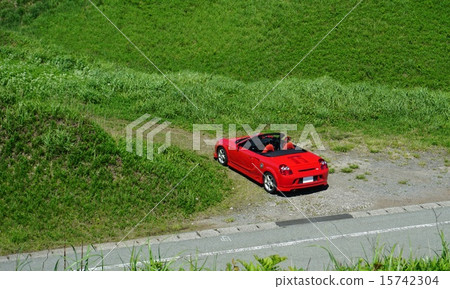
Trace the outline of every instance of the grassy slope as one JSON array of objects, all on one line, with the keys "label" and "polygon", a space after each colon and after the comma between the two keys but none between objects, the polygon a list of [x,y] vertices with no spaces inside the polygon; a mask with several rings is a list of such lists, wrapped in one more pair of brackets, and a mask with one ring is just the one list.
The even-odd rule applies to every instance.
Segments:
[{"label": "grassy slope", "polygon": [[[281,78],[356,4],[356,0],[322,1],[223,1],[164,1],[156,3],[149,1],[126,1],[106,0],[97,2],[102,10],[164,71],[175,72],[185,70],[230,76],[235,79],[249,81]],[[312,79],[326,75],[343,83],[366,81],[400,87],[424,87],[449,90],[448,37],[450,2],[437,0],[427,1],[397,0],[393,1],[363,1],[335,31],[293,72],[292,76]],[[88,2],[79,1],[63,1],[55,10],[38,18],[30,25],[23,30],[47,42],[62,46],[70,51],[148,71],[155,71]]]},{"label": "grassy slope", "polygon": [[[171,224],[175,218],[181,219],[221,201],[227,186],[224,172],[203,157],[172,147],[151,162],[125,151],[123,141],[118,144],[96,125],[73,112],[60,106],[32,101],[6,105],[0,97],[0,220],[0,254],[14,252],[20,249],[27,250],[43,249],[68,244],[75,244],[113,240],[121,237],[129,230],[184,177],[196,163],[200,164],[136,230],[131,236],[141,236],[181,227],[183,222],[177,222],[177,227]],[[216,181],[210,182],[213,177]]]},{"label": "grassy slope", "polygon": [[86,103],[96,103],[96,97],[108,98],[97,85],[100,75],[106,72],[93,69],[82,61],[42,49],[34,42],[19,42],[20,36],[1,33],[0,60],[0,220],[0,255],[21,250],[35,250],[61,246],[65,243],[75,244],[116,240],[133,227],[196,163],[201,164],[129,237],[134,237],[181,228],[183,222],[173,222],[187,217],[221,201],[229,183],[222,169],[204,157],[172,147],[151,162],[126,152],[123,140],[117,143],[99,127],[80,115]]},{"label": "grassy slope", "polygon": [[357,131],[374,139],[389,139],[399,135],[406,139],[412,139],[418,142],[424,147],[431,144],[450,147],[449,133],[450,93],[419,88],[415,89],[399,89],[362,83],[343,85],[329,78],[321,78],[313,80],[288,79],[254,111],[250,111],[256,101],[275,84],[275,82],[261,81],[246,83],[225,77],[200,73],[184,72],[169,75],[201,109],[197,110],[185,99],[160,75],[143,73],[107,63],[88,64],[86,59],[72,57],[56,50],[40,47],[39,43],[24,38],[15,33],[3,33],[2,37],[7,45],[2,48],[2,62],[0,76],[12,97],[18,94],[33,98],[67,104],[81,111],[100,116],[131,120],[145,113],[150,113],[169,120],[187,129],[192,129],[192,123],[248,123],[255,127],[260,123],[298,123],[300,128],[307,123],[312,123],[324,133],[336,128],[345,131]]}]

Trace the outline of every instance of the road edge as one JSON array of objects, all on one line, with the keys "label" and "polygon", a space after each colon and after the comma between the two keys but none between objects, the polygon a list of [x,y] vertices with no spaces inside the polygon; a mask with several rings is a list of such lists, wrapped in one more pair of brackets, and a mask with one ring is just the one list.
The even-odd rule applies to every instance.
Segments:
[{"label": "road edge", "polygon": [[[197,239],[231,235],[236,233],[268,230],[276,228],[283,228],[285,224],[305,224],[309,223],[309,219],[294,219],[278,222],[269,222],[257,224],[240,225],[236,226],[187,232],[172,234],[155,236],[124,241],[118,244],[113,242],[97,244],[82,247],[84,252],[88,252],[88,248],[98,251],[104,250],[104,251],[127,247],[130,248],[147,244],[151,246],[163,242],[172,242]],[[346,213],[347,218],[361,218],[384,215],[413,212],[438,208],[450,207],[450,201],[441,201],[437,202],[427,203],[416,205],[411,205],[364,211],[358,211]],[[12,254],[4,256],[0,256],[0,263],[7,262],[20,259],[31,258],[48,257],[53,255],[64,256],[64,248],[40,251],[36,252],[17,254]],[[338,215],[324,216],[312,218],[313,223],[331,221],[341,219],[342,214]],[[81,246],[75,248],[76,253],[81,253],[82,249]]]}]

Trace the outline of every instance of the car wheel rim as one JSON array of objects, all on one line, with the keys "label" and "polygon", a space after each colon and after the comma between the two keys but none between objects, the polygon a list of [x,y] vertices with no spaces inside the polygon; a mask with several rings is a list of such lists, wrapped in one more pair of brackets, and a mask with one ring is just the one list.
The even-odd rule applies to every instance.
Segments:
[{"label": "car wheel rim", "polygon": [[220,149],[218,154],[218,158],[219,162],[223,164],[225,161],[225,153],[223,149]]},{"label": "car wheel rim", "polygon": [[268,175],[266,175],[265,180],[265,188],[269,191],[273,191],[275,186],[274,185],[274,181],[272,176]]}]

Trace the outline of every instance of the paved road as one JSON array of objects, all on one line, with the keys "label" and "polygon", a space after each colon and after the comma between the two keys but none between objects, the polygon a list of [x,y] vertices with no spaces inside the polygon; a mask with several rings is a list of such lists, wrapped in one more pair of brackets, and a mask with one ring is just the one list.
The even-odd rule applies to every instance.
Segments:
[{"label": "paved road", "polygon": [[[288,257],[288,260],[282,263],[283,267],[293,266],[317,270],[332,268],[325,248],[331,250],[340,262],[353,262],[359,257],[371,257],[372,248],[378,244],[390,247],[396,244],[402,247],[405,255],[412,253],[416,256],[432,256],[442,248],[438,230],[443,231],[448,241],[450,234],[450,207],[440,207],[433,210],[429,209],[412,212],[405,212],[355,218],[351,215],[341,215],[333,218],[315,219],[313,224],[305,220],[248,226],[244,231],[234,228],[187,233],[182,235],[151,240],[153,254],[165,260],[173,260],[174,264],[189,269],[190,259],[210,269],[223,270],[232,259],[251,261],[254,255],[265,257],[274,254]],[[62,270],[61,251],[56,251],[48,255],[42,252],[34,254],[30,257],[20,256],[22,265],[18,265],[17,256],[0,257],[0,270],[14,270],[19,266],[23,270],[53,270],[59,259],[58,268]],[[104,270],[122,270],[127,267],[130,260],[131,251],[130,247],[120,247],[107,254],[115,244],[108,244],[98,248],[96,253],[102,252],[103,256],[107,255],[103,262]],[[148,247],[140,244],[135,250],[142,250],[142,255],[148,255]],[[91,257],[89,267],[93,268],[99,261],[101,257]],[[67,257],[69,265],[76,259],[74,254],[68,251]]]}]

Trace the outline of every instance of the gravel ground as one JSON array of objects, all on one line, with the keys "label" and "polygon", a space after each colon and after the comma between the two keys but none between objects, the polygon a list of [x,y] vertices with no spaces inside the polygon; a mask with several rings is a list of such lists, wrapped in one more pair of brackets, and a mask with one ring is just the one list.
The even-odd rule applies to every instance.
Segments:
[{"label": "gravel ground", "polygon": [[[314,189],[309,189],[288,193],[284,195],[271,195],[265,192],[263,188],[249,180],[242,175],[230,169],[229,173],[234,182],[234,197],[231,197],[229,211],[219,216],[207,216],[194,222],[193,225],[200,225],[206,227],[219,227],[293,219],[317,216],[332,215],[355,211],[368,210],[441,201],[450,200],[450,184],[449,171],[443,160],[449,156],[445,151],[434,152],[410,153],[393,150],[381,153],[371,153],[354,150],[346,153],[337,153],[329,150],[317,153],[329,160],[330,167],[334,169],[334,173],[329,174],[329,186],[326,190]],[[349,172],[340,171],[351,166],[358,167]]]}]

